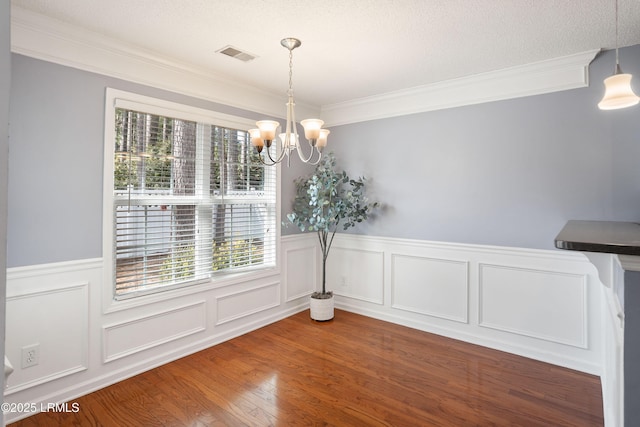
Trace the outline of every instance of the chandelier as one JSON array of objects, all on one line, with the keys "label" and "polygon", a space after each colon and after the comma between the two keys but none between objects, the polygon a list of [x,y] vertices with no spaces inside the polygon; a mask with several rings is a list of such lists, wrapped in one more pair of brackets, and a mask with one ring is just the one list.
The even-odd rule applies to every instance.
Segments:
[{"label": "chandelier", "polygon": [[266,151],[267,162],[260,156],[262,163],[268,165],[275,165],[287,158],[287,164],[290,164],[289,154],[296,150],[301,161],[305,163],[316,164],[320,161],[323,149],[327,143],[327,137],[330,131],[322,128],[324,121],[317,119],[307,119],[300,122],[304,129],[305,138],[307,139],[311,149],[308,156],[303,154],[296,126],[292,84],[293,50],[301,45],[301,41],[294,38],[286,38],[281,41],[281,45],[289,50],[289,88],[287,92],[288,97],[285,132],[279,134],[281,149],[277,150],[276,132],[281,123],[270,120],[263,120],[256,122],[258,128],[248,130],[251,142],[258,152]]},{"label": "chandelier", "polygon": [[614,75],[609,77],[604,80],[605,90],[604,96],[598,104],[599,109],[604,110],[618,109],[632,106],[638,104],[640,99],[633,91],[631,87],[632,74],[623,74],[619,64],[618,49],[618,2],[616,0],[615,5],[615,28],[616,48],[615,52],[616,58],[616,66],[614,70]]}]

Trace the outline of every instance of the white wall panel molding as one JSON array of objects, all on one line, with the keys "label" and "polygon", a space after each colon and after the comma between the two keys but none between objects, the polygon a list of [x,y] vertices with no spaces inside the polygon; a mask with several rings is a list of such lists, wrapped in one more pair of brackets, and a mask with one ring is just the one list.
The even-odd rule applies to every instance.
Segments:
[{"label": "white wall panel molding", "polygon": [[495,101],[549,93],[588,86],[588,66],[599,50],[586,52],[525,65],[441,82],[335,104],[322,106],[321,115],[327,126],[333,126],[457,107]]},{"label": "white wall panel molding", "polygon": [[[16,369],[7,382],[6,396],[83,371],[88,368],[88,356],[89,324],[88,306],[89,282],[78,282],[73,273],[62,273],[66,268],[57,269],[57,277],[46,276],[40,277],[33,274],[12,274],[12,280],[7,282],[11,290],[11,296],[7,297],[6,308],[6,353]],[[34,345],[38,345],[39,363],[33,366],[22,368],[21,363],[22,348]],[[55,269],[49,267],[39,269],[40,272],[50,272]],[[41,330],[46,330],[47,334],[40,334]]]},{"label": "white wall panel molding", "polygon": [[[385,298],[383,305],[336,294],[336,307],[407,326],[597,375],[601,374],[602,352],[600,282],[595,268],[584,255],[565,251],[501,247],[345,234],[337,234],[333,246],[350,252],[368,251],[382,253],[384,267],[381,271]],[[358,270],[376,269],[379,262],[367,262],[358,263]],[[339,263],[331,274],[339,278],[345,266]]]},{"label": "white wall panel molding", "polygon": [[[103,315],[142,308],[158,303],[173,301],[180,298],[192,298],[212,292],[226,292],[230,288],[250,282],[260,282],[278,280],[280,276],[280,269],[277,267],[264,270],[244,273],[232,274],[227,277],[223,276],[217,277],[210,281],[203,283],[140,296],[116,301],[113,297],[113,291],[111,287],[105,285],[102,289]],[[105,261],[105,269],[109,264]],[[105,274],[105,282],[107,277],[111,277]]]},{"label": "white wall panel molding", "polygon": [[278,306],[280,302],[280,289],[279,282],[274,282],[230,293],[216,297],[217,310],[216,311],[216,321],[215,325],[220,325]]},{"label": "white wall panel molding", "polygon": [[108,363],[188,336],[206,330],[206,302],[202,300],[195,303],[162,311],[149,315],[140,316],[121,322],[107,325],[103,327],[103,362]]},{"label": "white wall panel molding", "polygon": [[587,332],[587,276],[562,272],[540,270],[502,265],[479,264],[479,326],[486,327],[553,342],[588,349]]},{"label": "white wall panel molding", "polygon": [[[481,255],[507,257],[526,260],[537,259],[548,262],[565,264],[573,262],[582,266],[589,261],[583,254],[577,252],[558,250],[548,250],[462,243],[447,242],[401,238],[386,237],[337,233],[335,244],[344,247],[354,248],[383,250],[387,251],[391,248],[399,248],[403,253],[424,255],[447,252],[453,254],[467,254],[477,256]],[[300,236],[309,237],[308,233]]]},{"label": "white wall panel molding", "polygon": [[380,305],[384,304],[384,252],[345,247],[333,244],[327,261],[326,284],[327,290],[333,291],[334,294]]},{"label": "white wall panel molding", "polygon": [[[227,329],[223,332],[168,349],[165,351],[152,354],[144,358],[122,359],[108,365],[111,369],[95,369],[93,373],[80,379],[49,387],[35,388],[15,394],[4,400],[10,402],[33,402],[39,407],[40,403],[59,402],[65,402],[95,391],[120,381],[173,361],[255,330],[301,311],[304,307],[287,307],[277,313],[237,325],[232,329]],[[7,424],[24,417],[19,414],[7,414]]]},{"label": "white wall panel molding", "polygon": [[[281,118],[284,113],[282,97],[278,94],[271,94],[259,89],[244,85],[223,76],[215,76],[208,70],[203,69],[168,58],[158,56],[154,53],[132,45],[126,45],[123,41],[110,39],[103,34],[97,34],[24,9],[17,6],[12,6],[11,15],[11,35],[12,51],[27,56],[83,70],[155,87],[227,105]],[[299,111],[300,117],[315,117],[319,115],[319,108],[297,102],[296,107]]]},{"label": "white wall panel molding", "polygon": [[[338,234],[334,243],[335,255],[351,257],[358,262],[358,271],[366,271],[371,277],[363,282],[355,297],[336,294],[336,307],[392,322],[598,375],[601,375],[604,333],[601,324],[602,288],[594,267],[584,256],[564,251],[548,251]],[[56,346],[46,354],[56,365],[46,365],[46,371],[28,378],[12,375],[9,379],[10,392],[4,399],[8,402],[60,402],[72,399],[147,370],[259,328],[307,308],[308,302],[302,288],[292,287],[288,294],[285,287],[293,283],[286,275],[296,277],[314,276],[314,286],[318,279],[317,269],[305,270],[319,262],[316,235],[306,234],[281,237],[282,278],[274,274],[228,287],[206,289],[201,292],[182,295],[176,300],[166,300],[107,314],[102,312],[102,259],[9,269],[7,312],[7,351],[10,358],[19,358],[20,347],[50,335]],[[497,274],[493,278],[496,291],[506,286],[505,282],[524,280],[531,287],[531,271],[552,272],[551,277],[567,275],[569,292],[559,296],[565,302],[577,293],[573,278],[586,276],[586,348],[480,326],[480,265],[495,266],[499,273],[510,267],[509,274]],[[401,301],[409,301],[411,295],[420,296],[424,289],[413,283],[408,272],[416,270],[453,280],[460,292],[464,267],[468,268],[468,285],[466,297],[454,292],[446,295],[460,307],[468,303],[468,323],[392,307],[393,256],[397,267],[403,269],[407,278]],[[182,332],[195,331],[180,338],[125,355],[129,351],[176,334],[176,330],[168,330],[165,337],[145,337],[147,326],[161,327],[168,321],[183,323],[187,326],[176,325]],[[34,327],[9,313],[44,313],[42,306],[54,307],[55,320],[71,323],[71,329],[54,323],[54,333],[50,333],[51,325]],[[331,275],[351,277],[356,271],[338,271],[348,266],[338,263]],[[383,305],[359,296],[378,295],[383,288]],[[556,286],[541,286],[550,299],[556,298]],[[105,345],[103,333],[106,328],[112,336]],[[68,361],[69,366],[58,365],[58,355]],[[7,422],[15,421],[20,415],[9,414]],[[61,378],[46,377],[52,373],[62,373]],[[47,380],[41,383],[29,382],[37,378]],[[105,353],[111,358],[109,363],[104,363]],[[80,367],[84,370],[71,374],[72,370]],[[500,320],[510,321],[508,315]]]},{"label": "white wall panel molding", "polygon": [[317,286],[317,279],[320,272],[318,263],[320,258],[318,245],[315,235],[305,234],[300,235],[287,236],[282,239],[287,244],[283,246],[281,259],[283,264],[282,268],[285,273],[282,279],[284,283],[284,293],[286,303],[309,295],[314,292]]},{"label": "white wall panel molding", "polygon": [[[19,280],[37,277],[53,277],[59,275],[67,275],[76,272],[81,272],[88,269],[102,269],[102,258],[96,258],[94,259],[88,259],[37,265],[7,268],[7,280],[15,283]],[[11,290],[13,292],[21,292],[22,287],[18,288],[14,286]],[[23,286],[27,282],[22,282]]]},{"label": "white wall panel molding", "polygon": [[[153,368],[223,342],[294,314],[308,307],[308,301],[300,298],[284,302],[280,269],[271,270],[262,275],[251,275],[243,280],[233,280],[220,287],[206,287],[167,299],[151,300],[108,313],[103,312],[103,289],[109,286],[103,283],[103,259],[95,259],[13,268],[8,271],[9,296],[7,326],[7,351],[11,359],[19,364],[21,347],[38,342],[41,346],[41,365],[15,371],[9,379],[10,390],[5,395],[5,402],[32,402],[36,404],[67,401]],[[313,247],[314,241],[306,235],[300,238],[283,238],[280,247],[285,254],[295,247]],[[7,414],[7,422],[13,422],[26,414]],[[111,295],[107,288],[107,299]]]},{"label": "white wall panel molding", "polygon": [[469,262],[439,258],[422,257],[391,253],[391,285],[392,299],[391,306],[396,309],[409,311],[464,323],[468,323]]}]

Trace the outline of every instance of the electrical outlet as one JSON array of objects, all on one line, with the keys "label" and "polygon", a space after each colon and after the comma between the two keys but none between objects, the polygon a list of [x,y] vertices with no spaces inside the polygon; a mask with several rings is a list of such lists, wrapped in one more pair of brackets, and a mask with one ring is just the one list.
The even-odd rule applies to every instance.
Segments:
[{"label": "electrical outlet", "polygon": [[22,369],[33,366],[38,365],[39,361],[40,351],[39,344],[33,344],[28,346],[22,347],[21,358],[21,365]]},{"label": "electrical outlet", "polygon": [[345,276],[341,276],[340,279],[340,287],[342,288],[346,288],[347,286],[347,278]]}]

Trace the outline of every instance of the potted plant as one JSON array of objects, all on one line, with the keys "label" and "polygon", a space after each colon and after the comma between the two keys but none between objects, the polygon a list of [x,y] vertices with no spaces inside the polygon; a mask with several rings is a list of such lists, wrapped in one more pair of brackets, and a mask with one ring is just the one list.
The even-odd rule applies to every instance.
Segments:
[{"label": "potted plant", "polygon": [[313,293],[310,300],[311,318],[318,321],[332,320],[334,313],[333,291],[326,291],[326,263],[336,231],[342,225],[342,230],[346,230],[360,222],[367,220],[373,208],[378,206],[378,202],[369,202],[364,193],[365,187],[365,178],[351,179],[344,170],[340,172],[335,169],[335,157],[332,152],[321,159],[313,174],[305,178],[301,178],[295,181],[296,191],[292,212],[287,215],[288,220],[302,231],[312,231],[317,233],[322,254],[322,290]]}]

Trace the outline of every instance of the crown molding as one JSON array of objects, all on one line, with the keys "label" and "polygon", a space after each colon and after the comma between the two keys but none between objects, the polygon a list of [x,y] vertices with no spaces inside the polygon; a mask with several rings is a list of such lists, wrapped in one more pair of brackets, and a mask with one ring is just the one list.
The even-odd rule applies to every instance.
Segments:
[{"label": "crown molding", "polygon": [[[174,60],[112,38],[55,20],[49,17],[12,5],[11,12],[11,50],[15,53],[50,62],[170,91],[274,117],[285,117],[284,99],[276,94],[267,92],[212,73],[204,68],[200,68]],[[302,103],[296,103],[302,117],[319,115],[319,108]]]},{"label": "crown molding", "polygon": [[[214,74],[206,69],[193,66],[91,31],[69,25],[12,4],[11,13],[11,36],[12,52],[58,64],[158,88],[270,116],[283,118],[285,113],[281,96]],[[516,67],[460,78],[320,107],[299,102],[295,105],[300,117],[322,117],[327,127],[508,99],[560,91],[588,86],[588,66],[600,50],[593,50],[573,55]]]},{"label": "crown molding", "polygon": [[584,87],[588,86],[588,66],[600,50],[592,50],[577,54],[529,64],[436,83],[335,104],[321,106],[321,116],[327,126],[333,126],[379,119],[495,101],[536,95]]}]

